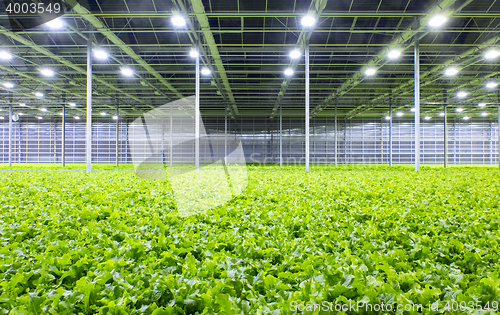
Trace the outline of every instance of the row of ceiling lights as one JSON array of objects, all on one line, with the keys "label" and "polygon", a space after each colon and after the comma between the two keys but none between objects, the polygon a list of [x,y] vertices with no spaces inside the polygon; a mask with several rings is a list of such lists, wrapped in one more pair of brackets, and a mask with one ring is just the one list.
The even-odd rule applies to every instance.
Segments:
[{"label": "row of ceiling lights", "polygon": [[[430,27],[440,27],[448,20],[443,16],[439,15],[431,18],[428,23]],[[171,20],[174,27],[184,27],[186,24],[186,19],[179,15],[174,15]],[[303,27],[312,27],[316,21],[314,17],[310,15],[306,15],[300,20]],[[99,49],[94,49],[93,54],[95,58],[105,61],[110,57],[105,50]],[[53,29],[61,29],[65,24],[58,18],[44,24]],[[500,52],[494,50],[490,50],[485,53],[485,59],[494,59],[500,56]],[[401,50],[394,49],[388,52],[388,58],[393,59],[398,59],[401,55]],[[124,66],[121,70],[122,76],[131,77],[135,74],[132,69]],[[47,77],[53,77],[56,73],[52,70],[47,68],[40,69],[41,74]],[[294,49],[289,53],[290,59],[296,59],[300,58],[301,54],[300,50]],[[452,76],[458,74],[458,69],[451,67],[445,70],[446,76]],[[0,59],[9,60],[13,57],[8,51],[0,51]],[[365,69],[365,75],[372,76],[376,73],[376,69],[372,68]],[[200,70],[203,75],[211,75],[210,68],[205,67]],[[194,49],[189,53],[192,58],[199,58],[199,52]],[[485,86],[491,89],[497,87],[497,82],[488,82]],[[286,76],[291,76],[294,72],[292,68],[287,68],[284,72]],[[467,96],[467,92],[463,91],[459,91],[456,97],[463,98]],[[10,82],[5,82],[3,86],[9,89],[14,88],[14,84]],[[43,93],[39,92],[35,92],[35,96],[40,97],[44,97]],[[431,119],[428,115],[424,119],[428,120]],[[482,113],[482,116],[486,116],[488,113]],[[73,102],[69,105],[76,106]],[[74,117],[79,120],[79,115]],[[397,116],[403,116],[399,112]],[[388,115],[385,119],[391,119]],[[104,116],[107,114],[103,112],[102,115]],[[469,119],[466,115],[464,119]],[[115,115],[113,118],[118,119]]]}]

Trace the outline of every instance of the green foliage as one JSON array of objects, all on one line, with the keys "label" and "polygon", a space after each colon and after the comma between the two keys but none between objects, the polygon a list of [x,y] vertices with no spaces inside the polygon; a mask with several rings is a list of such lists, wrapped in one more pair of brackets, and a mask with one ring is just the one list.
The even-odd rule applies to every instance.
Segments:
[{"label": "green foliage", "polygon": [[[500,299],[499,263],[500,259],[500,197],[500,179],[497,172],[249,172],[249,185],[244,193],[230,202],[205,213],[184,217],[178,215],[169,182],[139,180],[132,172],[105,172],[93,173],[48,171],[44,172],[0,172],[0,314],[292,314],[290,303],[348,302],[445,304],[450,301],[491,303]],[[444,314],[468,314],[472,312],[449,311]],[[439,314],[426,310],[424,314]]]}]

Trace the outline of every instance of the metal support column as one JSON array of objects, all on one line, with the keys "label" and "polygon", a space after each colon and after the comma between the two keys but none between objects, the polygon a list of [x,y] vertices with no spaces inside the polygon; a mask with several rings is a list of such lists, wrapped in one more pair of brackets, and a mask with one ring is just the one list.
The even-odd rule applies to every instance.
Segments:
[{"label": "metal support column", "polygon": [[305,171],[309,171],[309,143],[309,43],[307,40],[305,50]]},{"label": "metal support column", "polygon": [[86,171],[91,173],[92,169],[92,49],[93,25],[89,22],[89,33],[87,45],[87,108],[86,131]]},{"label": "metal support column", "polygon": [[498,125],[498,130],[499,128],[498,133],[498,163],[500,168],[500,104],[498,107],[498,121],[497,119]]},{"label": "metal support column", "polygon": [[62,138],[61,155],[62,167],[65,167],[65,152],[66,138],[65,140],[66,132],[66,114],[65,97],[63,97],[62,118]]},{"label": "metal support column", "polygon": [[170,115],[170,165],[172,168],[173,164],[173,106],[171,102]]},{"label": "metal support column", "polygon": [[336,167],[338,164],[338,137],[338,133],[337,118],[338,120],[337,111],[337,105],[335,105],[334,118],[334,145],[335,153],[334,157],[335,165]]},{"label": "metal support column", "polygon": [[200,132],[200,76],[200,59],[198,56],[196,59],[196,72],[195,95],[195,170],[199,170],[200,146],[199,148],[200,142],[200,138],[199,140]]},{"label": "metal support column", "polygon": [[392,99],[391,97],[390,103],[390,107],[389,118],[390,116],[389,123],[389,163],[392,168],[393,165],[393,154],[392,135],[392,125],[393,121],[392,120],[393,116],[392,105]]},{"label": "metal support column", "polygon": [[415,35],[414,60],[414,77],[415,89],[414,87],[415,117],[414,121],[415,123],[415,171],[420,171],[420,92],[419,69],[419,41],[418,34]]},{"label": "metal support column", "polygon": [[[12,116],[13,116],[12,105],[9,105],[9,155],[8,157],[9,167],[12,166],[12,148],[13,144],[12,143],[13,125]],[[12,95],[10,98],[12,99]],[[12,104],[12,100],[10,103]]]},{"label": "metal support column", "polygon": [[224,150],[225,154],[224,155],[224,160],[226,164],[227,162],[227,126],[228,128],[227,121],[227,106],[225,109],[225,124],[224,141],[224,145],[225,143]]},{"label": "metal support column", "polygon": [[448,155],[448,151],[447,146],[448,148],[447,129],[447,109],[446,100],[445,98],[444,113],[444,125],[443,138],[444,144],[443,148],[444,154],[444,168],[448,167],[447,166]]},{"label": "metal support column", "polygon": [[279,155],[280,167],[283,166],[282,149],[282,115],[282,108],[280,105],[280,131],[279,136],[280,134],[279,141]]},{"label": "metal support column", "polygon": [[116,167],[118,167],[119,163],[119,109],[118,100],[116,100],[117,104],[116,102],[116,138],[115,145]]}]

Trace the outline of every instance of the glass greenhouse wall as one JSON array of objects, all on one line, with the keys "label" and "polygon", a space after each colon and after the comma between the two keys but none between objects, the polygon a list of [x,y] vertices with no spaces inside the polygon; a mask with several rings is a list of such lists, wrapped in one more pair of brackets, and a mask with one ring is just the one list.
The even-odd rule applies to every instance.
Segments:
[{"label": "glass greenhouse wall", "polygon": [[[388,164],[390,159],[389,124],[388,120],[354,119],[348,121],[338,120],[337,127],[337,150],[335,150],[335,126],[333,117],[319,117],[310,120],[310,164],[334,164],[336,159],[338,164]],[[497,164],[499,160],[498,123],[485,119],[472,120],[468,121],[448,119],[448,164]],[[14,123],[12,133],[12,163],[60,163],[62,156],[62,122],[54,119],[41,122],[28,120]],[[280,164],[280,143],[279,118],[272,119],[260,117],[239,117],[235,120],[228,118],[227,137],[236,136],[241,137],[247,163],[264,164]],[[299,117],[282,117],[282,154],[283,164],[303,164],[305,160],[305,142],[304,119]],[[94,163],[116,163],[116,121],[98,121],[93,124],[93,155],[92,159]],[[442,164],[444,160],[443,122],[421,122],[421,164]],[[413,120],[394,120],[392,127],[392,160],[394,164],[413,164],[414,137]],[[65,154],[67,163],[85,163],[85,121],[75,123],[66,123],[66,139]],[[132,120],[118,122],[118,163],[131,163],[129,124]],[[3,121],[0,125],[0,163],[9,163],[9,124]],[[204,124],[208,134],[224,134],[225,126],[224,117],[204,117]],[[172,152],[173,163],[180,163],[192,159],[192,148]],[[201,148],[201,157],[208,157],[211,153],[208,148]],[[170,163],[170,153],[167,149],[163,154],[165,163]],[[164,133],[165,142],[169,142],[169,130]],[[223,147],[212,148],[212,150],[223,151]]]}]

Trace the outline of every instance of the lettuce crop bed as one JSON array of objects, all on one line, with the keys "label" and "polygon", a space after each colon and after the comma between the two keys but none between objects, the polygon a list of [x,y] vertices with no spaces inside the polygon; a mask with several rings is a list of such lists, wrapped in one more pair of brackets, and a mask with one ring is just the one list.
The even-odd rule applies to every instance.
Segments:
[{"label": "lettuce crop bed", "polygon": [[[43,172],[0,172],[0,314],[294,314],[291,305],[330,302],[341,304],[361,301],[373,304],[386,303],[440,305],[439,311],[424,310],[424,314],[473,314],[474,310],[443,310],[448,302],[489,306],[500,300],[500,197],[500,179],[498,171],[456,172],[249,172],[249,187],[239,197],[206,213],[184,218],[177,214],[168,182],[142,181],[130,172],[106,172],[92,173],[47,171]],[[365,309],[337,314],[375,314]],[[403,314],[418,314],[406,310]]]}]

